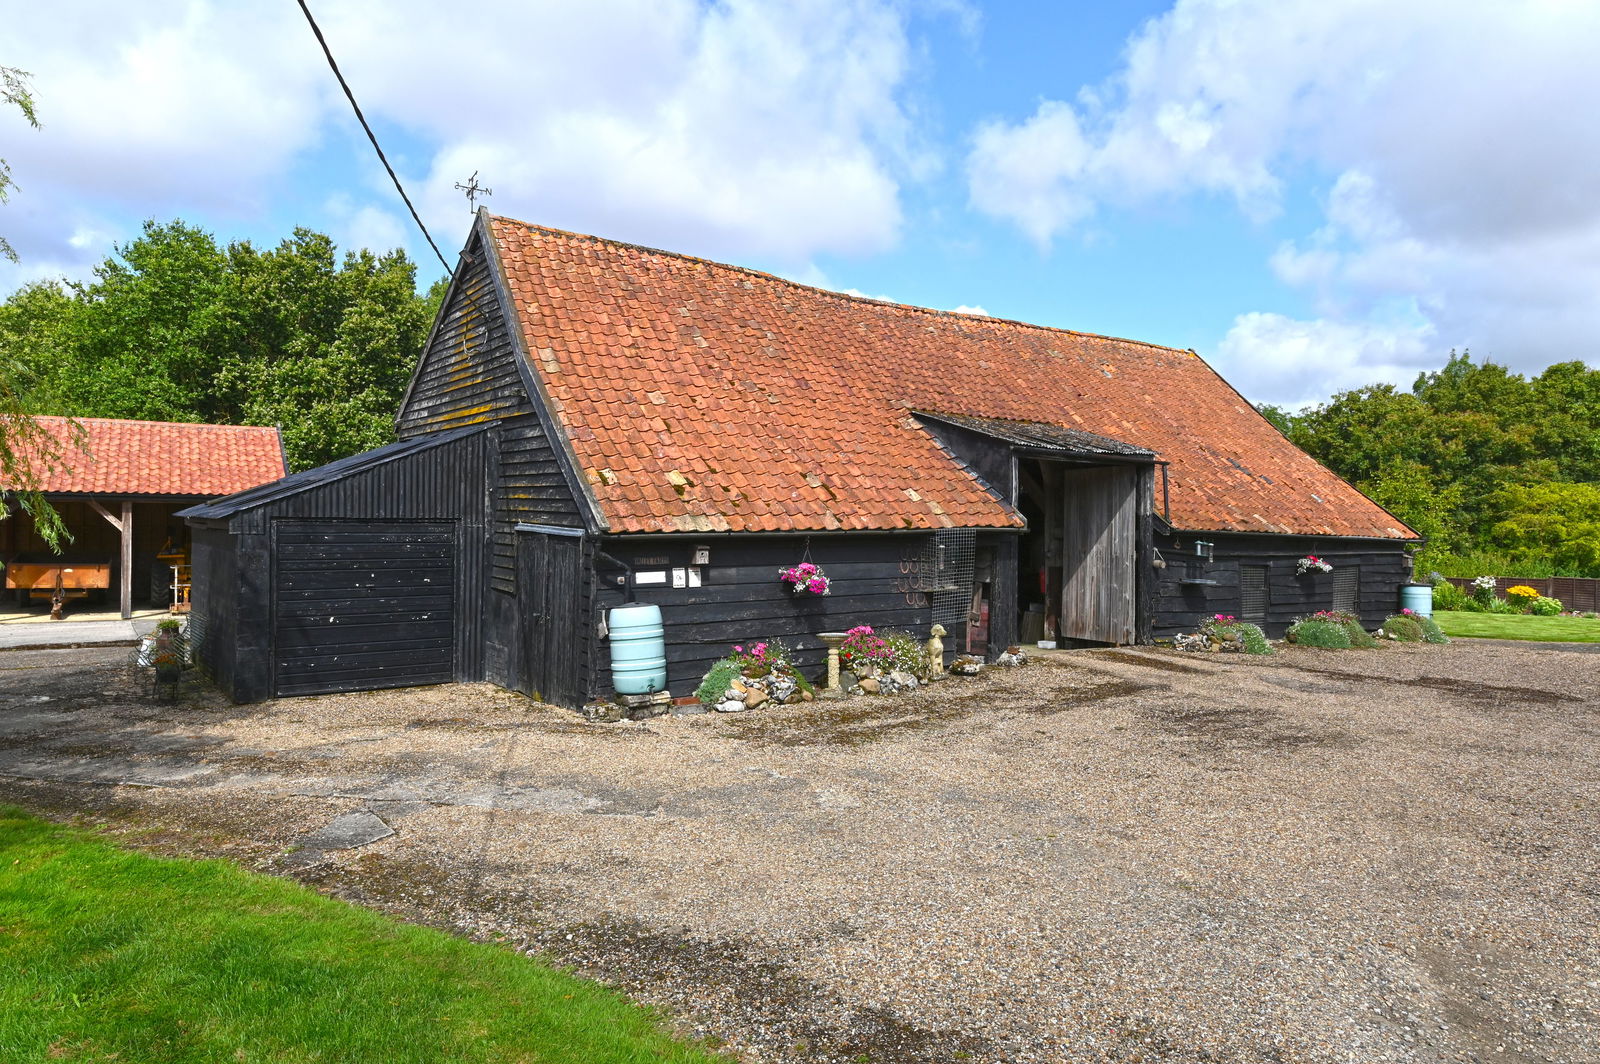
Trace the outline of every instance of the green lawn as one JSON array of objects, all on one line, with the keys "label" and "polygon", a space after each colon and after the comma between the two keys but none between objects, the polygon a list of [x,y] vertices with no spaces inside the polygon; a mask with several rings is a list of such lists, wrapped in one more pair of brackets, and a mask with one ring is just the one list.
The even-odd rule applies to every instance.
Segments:
[{"label": "green lawn", "polygon": [[1476,613],[1460,611],[1435,611],[1434,618],[1446,634],[1452,637],[1491,638],[1532,641],[1567,642],[1600,642],[1600,619],[1574,617]]},{"label": "green lawn", "polygon": [[293,883],[247,873],[226,862],[158,859],[117,849],[87,832],[59,827],[0,805],[0,1060],[158,1062],[572,1062],[697,1062],[717,1059],[666,1035],[647,1013],[613,993],[496,946],[479,945],[322,897]]}]

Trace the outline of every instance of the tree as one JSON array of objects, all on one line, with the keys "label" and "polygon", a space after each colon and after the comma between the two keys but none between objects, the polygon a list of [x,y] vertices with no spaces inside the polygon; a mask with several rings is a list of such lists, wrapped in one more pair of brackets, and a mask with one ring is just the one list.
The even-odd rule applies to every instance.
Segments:
[{"label": "tree", "polygon": [[[28,83],[29,73],[16,68],[0,66],[0,104],[11,105],[19,109],[31,127],[39,128],[35,105]],[[8,200],[10,189],[14,186],[9,167],[4,159],[0,159],[0,205]],[[17,255],[7,240],[0,235],[0,254],[13,262],[17,261]]]},{"label": "tree", "polygon": [[265,252],[244,241],[223,248],[204,230],[175,221],[146,224],[142,233],[95,269],[93,280],[55,292],[69,307],[56,316],[49,292],[22,290],[0,310],[0,340],[9,328],[21,335],[41,392],[53,395],[57,410],[71,415],[282,426],[291,469],[303,469],[391,441],[394,417],[438,303],[439,285],[425,299],[415,292],[415,267],[402,251],[338,253],[329,237],[304,228]]},{"label": "tree", "polygon": [[1539,484],[1513,485],[1498,493],[1494,503],[1505,516],[1491,529],[1494,545],[1513,552],[1548,558],[1555,566],[1571,571],[1592,573],[1600,570],[1600,484],[1549,482]]},{"label": "tree", "polygon": [[[0,346],[0,520],[11,516],[10,499],[33,518],[38,531],[52,549],[59,552],[62,543],[69,538],[60,517],[38,489],[41,477],[63,459],[61,442],[41,429],[31,416],[36,410],[29,398],[36,382],[30,367],[10,345]],[[0,66],[0,103],[17,107],[32,128],[39,128],[35,106],[28,84],[28,73],[15,68]],[[0,159],[0,205],[7,201],[14,184],[7,161]],[[18,257],[10,243],[0,235],[0,255],[15,263]]]}]

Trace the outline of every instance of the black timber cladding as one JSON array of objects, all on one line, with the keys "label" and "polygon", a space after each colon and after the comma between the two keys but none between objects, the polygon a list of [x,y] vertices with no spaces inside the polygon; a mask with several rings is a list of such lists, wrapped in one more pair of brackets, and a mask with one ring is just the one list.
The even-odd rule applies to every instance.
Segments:
[{"label": "black timber cladding", "polygon": [[[924,640],[932,622],[927,593],[915,588],[915,568],[932,536],[861,533],[812,538],[809,552],[833,582],[830,595],[795,594],[779,581],[779,570],[801,561],[805,537],[773,534],[706,539],[711,563],[702,568],[703,587],[695,587],[645,586],[635,588],[636,600],[661,606],[665,630],[669,688],[674,695],[691,695],[709,666],[740,645],[778,638],[789,646],[809,677],[817,677],[827,654],[817,634],[867,624],[879,630],[900,630]],[[638,572],[666,572],[691,566],[694,536],[606,538],[600,543],[595,565],[597,591],[588,634],[593,637],[604,611],[625,601],[621,570],[607,563],[603,554],[627,563]],[[609,647],[596,636],[590,695],[609,692]]]},{"label": "black timber cladding", "polygon": [[[1154,636],[1163,637],[1194,631],[1203,619],[1219,613],[1257,621],[1275,639],[1296,619],[1346,603],[1370,630],[1399,608],[1400,586],[1411,578],[1411,560],[1404,544],[1352,538],[1176,531],[1157,536],[1155,545],[1167,567],[1156,571]],[[1264,572],[1265,604],[1259,619],[1247,613],[1252,568]],[[1299,558],[1313,554],[1333,565],[1334,573],[1296,573]],[[1196,553],[1196,542],[1212,543],[1210,561]]]},{"label": "black timber cladding", "polygon": [[518,362],[518,355],[480,228],[475,228],[396,419],[398,436],[405,438],[531,412],[532,407]]},{"label": "black timber cladding", "polygon": [[310,694],[448,682],[454,679],[457,530],[454,522],[402,521],[309,521],[280,519],[273,522],[273,688],[276,695]]},{"label": "black timber cladding", "polygon": [[538,419],[530,415],[502,423],[498,430],[498,467],[493,496],[493,553],[491,585],[497,591],[513,594],[516,590],[516,564],[515,525],[525,522],[581,529],[584,523],[546,433]]},{"label": "black timber cladding", "polygon": [[[454,529],[459,577],[452,592],[452,677],[457,680],[484,679],[486,573],[489,562],[487,458],[492,430],[466,429],[397,443],[182,512],[195,529],[209,572],[217,572],[219,583],[195,588],[196,608],[202,610],[209,630],[201,654],[203,663],[235,701],[257,701],[272,695],[272,662],[277,658],[273,612],[277,573],[273,532],[280,523],[347,520],[354,524],[381,522],[436,522]],[[236,619],[231,639],[217,633],[216,619],[228,614]],[[404,631],[396,630],[383,638],[404,644]]]}]

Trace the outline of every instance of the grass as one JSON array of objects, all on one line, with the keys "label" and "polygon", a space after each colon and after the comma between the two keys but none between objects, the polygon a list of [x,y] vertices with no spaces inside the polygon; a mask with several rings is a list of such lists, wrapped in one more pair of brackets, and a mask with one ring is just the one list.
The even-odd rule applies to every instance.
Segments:
[{"label": "grass", "polygon": [[718,1058],[670,1037],[648,1013],[614,993],[498,946],[476,944],[319,896],[293,883],[247,873],[226,862],[159,859],[117,849],[88,832],[56,826],[0,805],[0,1013],[0,1061],[228,1062],[585,1062],[710,1062]]},{"label": "grass", "polygon": [[1532,641],[1565,642],[1600,642],[1600,619],[1562,616],[1475,613],[1462,611],[1435,611],[1434,619],[1449,637],[1487,638]]}]

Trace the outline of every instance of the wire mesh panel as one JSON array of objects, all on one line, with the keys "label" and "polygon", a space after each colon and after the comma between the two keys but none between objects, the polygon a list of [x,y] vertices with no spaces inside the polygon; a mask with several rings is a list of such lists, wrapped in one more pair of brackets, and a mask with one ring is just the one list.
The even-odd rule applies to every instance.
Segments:
[{"label": "wire mesh panel", "polygon": [[1358,600],[1359,578],[1359,566],[1345,565],[1334,571],[1332,585],[1332,609],[1336,611],[1356,612]]},{"label": "wire mesh panel", "polygon": [[947,529],[934,533],[924,550],[922,571],[923,587],[931,601],[933,621],[954,630],[956,626],[965,626],[971,605],[975,556],[976,532],[970,529]]}]

